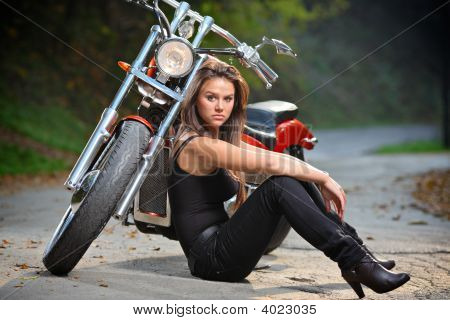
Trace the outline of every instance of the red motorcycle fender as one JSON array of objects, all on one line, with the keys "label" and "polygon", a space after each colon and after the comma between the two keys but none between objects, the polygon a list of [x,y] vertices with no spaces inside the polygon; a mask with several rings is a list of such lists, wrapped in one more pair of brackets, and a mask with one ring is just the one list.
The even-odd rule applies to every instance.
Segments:
[{"label": "red motorcycle fender", "polygon": [[135,115],[130,115],[121,119],[121,120],[119,123],[119,124],[123,122],[124,121],[135,121],[139,122],[143,124],[144,124],[154,135],[155,131],[152,126],[145,118]]},{"label": "red motorcycle fender", "polygon": [[276,134],[277,140],[276,145],[274,149],[275,152],[283,152],[284,149],[292,145],[299,145],[306,149],[311,150],[314,146],[312,143],[306,142],[302,139],[308,138],[309,140],[315,136],[311,132],[303,123],[296,119],[292,119],[283,122],[278,125],[276,129]]},{"label": "red motorcycle fender", "polygon": [[269,148],[258,140],[246,134],[242,133],[241,138],[242,141],[250,145],[264,149],[269,150]]}]

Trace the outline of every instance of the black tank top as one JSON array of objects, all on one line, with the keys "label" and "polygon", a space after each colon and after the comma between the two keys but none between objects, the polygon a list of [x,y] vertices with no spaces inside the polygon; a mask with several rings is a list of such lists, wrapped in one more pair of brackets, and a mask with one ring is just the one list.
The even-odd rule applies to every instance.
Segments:
[{"label": "black tank top", "polygon": [[190,137],[183,141],[179,148],[173,156],[171,160],[172,168],[169,178],[169,187],[168,191],[173,223],[179,240],[185,254],[188,255],[192,245],[200,233],[211,225],[220,224],[228,220],[228,216],[224,208],[224,202],[237,193],[239,185],[228,173],[225,169],[219,168],[210,174],[199,176],[190,174],[180,168],[177,162],[177,158],[183,148],[191,140],[199,136],[198,134]]}]

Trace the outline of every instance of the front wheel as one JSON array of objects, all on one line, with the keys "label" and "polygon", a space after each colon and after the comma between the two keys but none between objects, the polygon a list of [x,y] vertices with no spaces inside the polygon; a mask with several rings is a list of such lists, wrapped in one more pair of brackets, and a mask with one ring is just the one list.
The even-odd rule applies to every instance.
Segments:
[{"label": "front wheel", "polygon": [[57,228],[44,253],[43,263],[50,272],[56,275],[64,275],[71,271],[79,261],[92,243],[98,236],[108,222],[137,167],[140,160],[150,140],[150,133],[147,127],[137,121],[125,121],[116,130],[111,144],[103,150],[98,167],[99,172],[95,181],[75,210],[69,208]]}]

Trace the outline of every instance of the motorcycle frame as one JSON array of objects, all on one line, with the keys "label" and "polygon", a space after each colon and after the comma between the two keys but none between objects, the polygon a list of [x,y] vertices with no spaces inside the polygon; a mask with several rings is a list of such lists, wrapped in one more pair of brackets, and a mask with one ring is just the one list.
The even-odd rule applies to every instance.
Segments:
[{"label": "motorcycle frame", "polygon": [[[118,110],[136,81],[140,80],[173,99],[167,114],[160,124],[157,131],[153,131],[148,146],[141,159],[135,174],[130,181],[114,212],[114,217],[121,220],[126,219],[128,211],[137,195],[139,190],[155,161],[165,144],[168,132],[178,115],[184,98],[189,89],[198,70],[207,57],[203,52],[194,54],[195,61],[190,72],[185,79],[184,86],[173,90],[155,79],[147,75],[145,63],[149,58],[150,53],[154,52],[158,44],[165,36],[159,25],[153,25],[148,36],[140,50],[136,58],[127,70],[127,74],[109,106],[103,111],[102,116],[64,184],[67,189],[76,192],[79,188],[85,176],[89,173],[104,144],[110,139],[118,118]],[[258,54],[245,44],[240,42],[229,32],[214,24],[213,18],[201,15],[194,11],[190,10],[190,5],[185,2],[178,3],[174,0],[161,0],[175,8],[174,18],[170,24],[171,38],[179,38],[173,34],[184,19],[188,16],[200,23],[194,39],[191,44],[194,49],[198,48],[204,38],[211,30],[225,39],[245,54],[246,67],[251,67],[266,84],[266,88],[270,88],[272,83],[278,78],[277,74],[260,59]]]},{"label": "motorcycle frame", "polygon": [[[117,206],[115,218],[123,218],[147,174],[164,145],[166,135],[177,117],[183,100],[200,66],[206,60],[206,55],[196,55],[194,65],[183,86],[180,90],[175,91],[145,74],[143,70],[145,63],[161,38],[161,29],[159,25],[155,25],[150,28],[150,33],[128,71],[120,87],[116,93],[109,107],[104,110],[100,120],[64,184],[69,190],[76,191],[80,186],[82,179],[90,169],[101,148],[110,137],[118,117],[118,110],[125,99],[136,80],[140,79],[174,100],[167,115],[161,123],[157,131],[153,133],[147,148],[139,163],[138,169],[130,182]],[[210,30],[214,23],[213,18],[205,16],[202,20],[192,45],[197,48],[203,39]],[[183,2],[177,6],[171,26],[172,31],[177,29],[179,24],[185,17],[189,10],[189,4]]]}]

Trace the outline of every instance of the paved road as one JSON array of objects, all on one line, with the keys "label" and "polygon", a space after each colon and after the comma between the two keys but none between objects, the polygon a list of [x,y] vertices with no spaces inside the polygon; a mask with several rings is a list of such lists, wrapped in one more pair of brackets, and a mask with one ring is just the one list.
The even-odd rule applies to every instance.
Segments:
[{"label": "paved road", "polygon": [[[66,277],[55,277],[46,272],[40,260],[45,246],[67,205],[70,195],[62,189],[43,188],[27,190],[8,196],[0,196],[0,239],[4,240],[0,250],[0,298],[5,299],[294,299],[353,299],[357,297],[340,276],[337,266],[292,231],[281,247],[261,260],[259,270],[253,272],[245,281],[238,283],[218,283],[196,279],[190,275],[187,264],[178,243],[158,236],[136,233],[133,227],[123,227],[113,220],[93,244],[75,270]],[[318,133],[322,147],[311,153],[310,160],[317,166],[330,172],[347,190],[348,200],[346,219],[357,228],[370,247],[381,256],[396,258],[397,270],[411,272],[411,282],[390,294],[378,295],[366,289],[367,299],[450,299],[450,249],[450,222],[422,212],[411,205],[414,201],[410,194],[414,186],[412,175],[429,169],[450,167],[449,154],[379,156],[371,155],[366,152],[380,144],[393,141],[392,136],[418,139],[437,135],[436,129],[427,127],[399,127],[326,131]]]},{"label": "paved road", "polygon": [[315,159],[319,159],[326,160],[332,157],[346,158],[370,154],[379,147],[383,145],[400,143],[408,141],[429,140],[439,138],[439,132],[437,127],[421,125],[407,126],[395,126],[375,127],[327,130],[321,130],[313,132],[318,136],[319,141],[311,156]]}]

